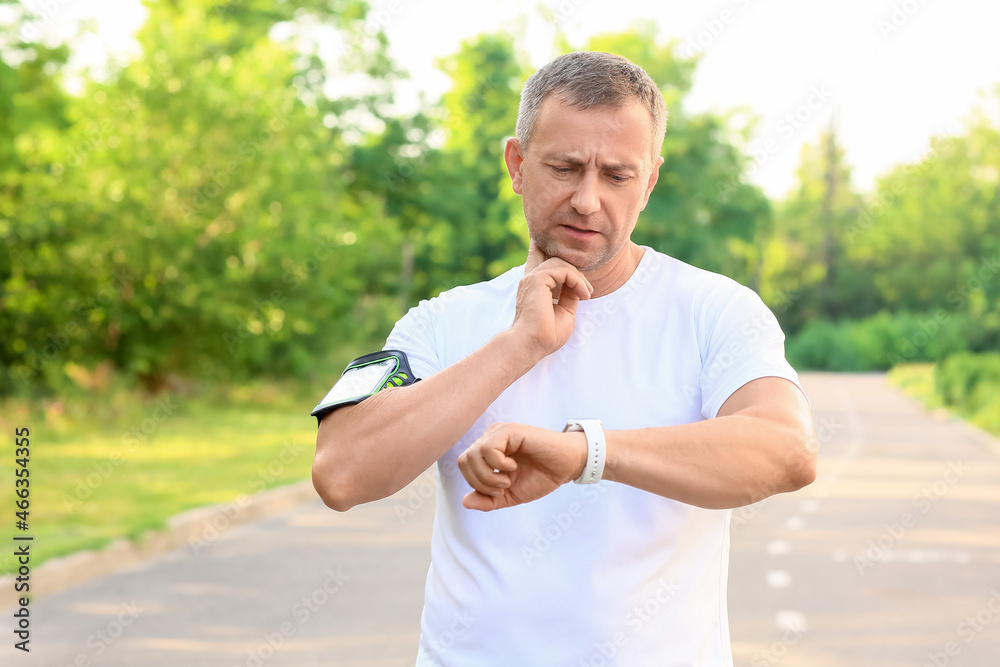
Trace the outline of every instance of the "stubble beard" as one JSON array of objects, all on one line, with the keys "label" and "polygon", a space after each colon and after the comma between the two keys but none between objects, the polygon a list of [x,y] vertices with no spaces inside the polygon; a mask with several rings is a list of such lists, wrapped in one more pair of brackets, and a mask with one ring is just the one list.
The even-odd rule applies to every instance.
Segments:
[{"label": "stubble beard", "polygon": [[566,248],[552,239],[550,235],[543,235],[533,236],[536,246],[548,257],[557,257],[573,265],[584,274],[593,273],[606,265],[616,256],[618,251],[603,245],[593,253],[584,254],[587,263],[580,263],[580,257],[576,253],[568,252]]}]

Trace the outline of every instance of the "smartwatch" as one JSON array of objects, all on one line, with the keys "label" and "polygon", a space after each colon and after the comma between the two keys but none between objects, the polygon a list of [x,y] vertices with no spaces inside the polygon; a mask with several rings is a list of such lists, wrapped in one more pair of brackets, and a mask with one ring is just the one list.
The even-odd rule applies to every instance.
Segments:
[{"label": "smartwatch", "polygon": [[327,414],[340,407],[356,404],[387,388],[411,385],[417,381],[410,368],[406,354],[398,350],[385,350],[365,355],[350,362],[336,383],[310,414],[317,418],[317,424]]},{"label": "smartwatch", "polygon": [[601,419],[569,419],[563,432],[581,431],[586,435],[588,449],[586,465],[583,472],[574,482],[578,484],[592,484],[600,482],[603,476],[606,459],[606,444]]}]

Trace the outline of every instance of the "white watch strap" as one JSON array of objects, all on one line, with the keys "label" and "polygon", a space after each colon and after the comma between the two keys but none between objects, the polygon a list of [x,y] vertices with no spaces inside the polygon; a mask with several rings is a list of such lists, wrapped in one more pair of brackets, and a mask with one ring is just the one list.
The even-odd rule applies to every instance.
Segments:
[{"label": "white watch strap", "polygon": [[601,419],[586,419],[574,420],[570,419],[563,432],[583,431],[586,437],[588,449],[587,460],[583,473],[574,482],[578,484],[592,484],[601,481],[605,465],[605,440]]}]

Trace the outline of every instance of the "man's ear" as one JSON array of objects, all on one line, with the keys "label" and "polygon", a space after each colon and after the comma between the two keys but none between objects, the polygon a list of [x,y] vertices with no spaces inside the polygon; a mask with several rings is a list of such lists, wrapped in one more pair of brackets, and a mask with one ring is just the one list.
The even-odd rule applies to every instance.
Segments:
[{"label": "man's ear", "polygon": [[652,191],[658,180],[658,174],[660,166],[664,163],[664,158],[660,155],[654,163],[647,185],[641,209],[639,210],[644,210],[647,204]]},{"label": "man's ear", "polygon": [[518,140],[514,137],[509,137],[506,141],[504,155],[506,166],[512,182],[513,191],[518,195],[522,195],[522,176],[521,172],[524,160],[522,148]]}]

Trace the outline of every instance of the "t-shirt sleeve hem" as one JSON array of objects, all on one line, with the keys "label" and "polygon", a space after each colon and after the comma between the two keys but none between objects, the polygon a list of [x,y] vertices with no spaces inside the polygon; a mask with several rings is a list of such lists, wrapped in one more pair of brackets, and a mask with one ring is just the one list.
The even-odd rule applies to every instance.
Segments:
[{"label": "t-shirt sleeve hem", "polygon": [[702,415],[707,419],[712,419],[718,416],[718,412],[728,399],[739,389],[751,381],[767,377],[776,377],[788,380],[796,385],[808,402],[808,396],[798,380],[797,373],[790,369],[785,370],[769,367],[763,368],[748,369],[737,375],[714,392],[703,404]]}]

